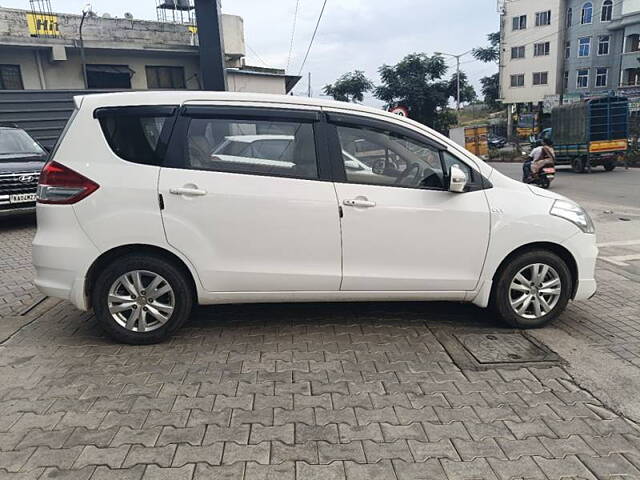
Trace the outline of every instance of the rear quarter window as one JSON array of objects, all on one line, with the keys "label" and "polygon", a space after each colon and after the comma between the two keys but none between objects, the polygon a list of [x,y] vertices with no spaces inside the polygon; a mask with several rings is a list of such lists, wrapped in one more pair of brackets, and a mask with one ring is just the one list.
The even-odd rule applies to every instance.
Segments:
[{"label": "rear quarter window", "polygon": [[102,131],[111,150],[119,157],[130,162],[148,165],[160,165],[162,161],[162,153],[163,144],[162,140],[172,126],[175,112],[178,107],[168,106],[146,107],[124,107],[102,108],[95,111],[94,116],[99,121]]}]

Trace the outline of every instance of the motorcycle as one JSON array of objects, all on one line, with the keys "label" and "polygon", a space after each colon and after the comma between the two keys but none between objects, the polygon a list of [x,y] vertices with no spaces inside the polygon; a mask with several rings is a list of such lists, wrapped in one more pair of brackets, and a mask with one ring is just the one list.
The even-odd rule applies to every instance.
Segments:
[{"label": "motorcycle", "polygon": [[525,183],[536,185],[544,189],[549,189],[552,181],[555,179],[556,171],[555,166],[548,166],[543,168],[540,172],[531,176]]}]

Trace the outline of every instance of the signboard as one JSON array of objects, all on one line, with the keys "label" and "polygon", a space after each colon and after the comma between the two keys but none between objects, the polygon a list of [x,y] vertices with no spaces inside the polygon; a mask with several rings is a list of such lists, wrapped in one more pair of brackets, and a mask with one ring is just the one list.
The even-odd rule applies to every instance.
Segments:
[{"label": "signboard", "polygon": [[564,96],[563,94],[563,99],[562,103],[565,104],[571,104],[580,102],[582,99],[582,95],[580,94],[565,94]]},{"label": "signboard", "polygon": [[543,113],[548,114],[550,114],[555,107],[560,105],[560,95],[545,95],[543,101]]},{"label": "signboard", "polygon": [[28,27],[30,35],[35,37],[42,36],[60,36],[58,17],[54,15],[48,15],[36,13],[26,13]]},{"label": "signboard", "polygon": [[396,106],[398,107],[391,108],[389,111],[394,114],[404,117],[408,118],[409,116],[409,112],[407,108],[403,106]]}]

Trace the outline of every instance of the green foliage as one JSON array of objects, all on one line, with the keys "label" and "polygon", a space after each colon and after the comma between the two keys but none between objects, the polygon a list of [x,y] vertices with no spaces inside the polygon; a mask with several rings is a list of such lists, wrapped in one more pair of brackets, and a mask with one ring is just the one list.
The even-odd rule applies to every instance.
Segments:
[{"label": "green foliage", "polygon": [[366,76],[363,71],[356,70],[355,72],[346,73],[339,77],[334,84],[326,85],[323,89],[325,95],[332,96],[335,100],[349,102],[362,102],[364,98],[364,93],[374,89],[374,84]]},{"label": "green foliage", "polygon": [[407,56],[394,66],[384,65],[379,69],[382,84],[376,88],[374,94],[377,98],[385,102],[387,107],[402,105],[409,109],[409,117],[424,124],[442,131],[446,131],[451,123],[455,123],[455,114],[453,118],[448,111],[449,100],[452,96],[452,81],[443,79],[447,71],[447,67],[444,60],[441,56],[429,56],[422,53],[414,53]]},{"label": "green foliage", "polygon": [[500,32],[495,32],[487,35],[488,40],[490,45],[486,47],[482,47],[476,48],[472,50],[472,54],[476,59],[485,63],[499,62],[500,52],[499,53],[500,40]]},{"label": "green foliage", "polygon": [[[460,72],[460,79],[461,101],[462,103],[475,101],[477,97],[475,90],[471,84],[469,83],[468,78],[465,72]],[[449,85],[450,96],[456,99],[457,97],[457,73],[454,73],[451,78]]]},{"label": "green foliage", "polygon": [[482,93],[484,97],[484,101],[487,106],[492,110],[498,110],[501,105],[498,100],[500,96],[499,73],[497,73],[491,76],[484,77],[480,80],[482,85]]}]

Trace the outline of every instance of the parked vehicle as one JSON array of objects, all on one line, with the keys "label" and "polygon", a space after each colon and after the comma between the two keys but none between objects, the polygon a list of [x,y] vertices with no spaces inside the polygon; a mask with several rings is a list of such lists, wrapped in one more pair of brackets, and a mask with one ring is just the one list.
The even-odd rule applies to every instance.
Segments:
[{"label": "parked vehicle", "polygon": [[36,190],[40,171],[44,165],[48,155],[45,149],[25,131],[13,125],[0,125],[0,217],[34,213],[36,205]]},{"label": "parked vehicle", "polygon": [[589,170],[593,167],[602,166],[609,172],[616,168],[618,160],[624,156],[628,148],[628,127],[629,111],[628,100],[623,97],[608,96],[556,107],[552,110],[552,129],[546,129],[541,133],[540,138],[550,138],[554,144],[557,165],[570,165],[575,173],[582,173]]},{"label": "parked vehicle", "polygon": [[507,139],[504,137],[493,134],[489,134],[488,137],[488,145],[490,149],[501,149],[505,147],[507,143]]},{"label": "parked vehicle", "polygon": [[[37,286],[44,294],[69,300],[82,310],[93,309],[101,326],[116,339],[133,344],[154,343],[166,338],[186,321],[194,304],[278,302],[439,300],[465,302],[494,309],[499,318],[518,328],[540,327],[558,316],[571,300],[586,300],[596,292],[594,273],[597,254],[593,223],[582,207],[559,195],[511,180],[443,136],[409,119],[358,105],[287,96],[182,91],[91,95],[76,98],[77,109],[52,159],[45,165],[38,189],[38,229],[32,246]],[[279,164],[219,158],[215,152],[232,137],[244,135],[285,135],[293,137],[291,160]],[[375,158],[375,167],[355,171],[344,166],[353,159]]]}]

